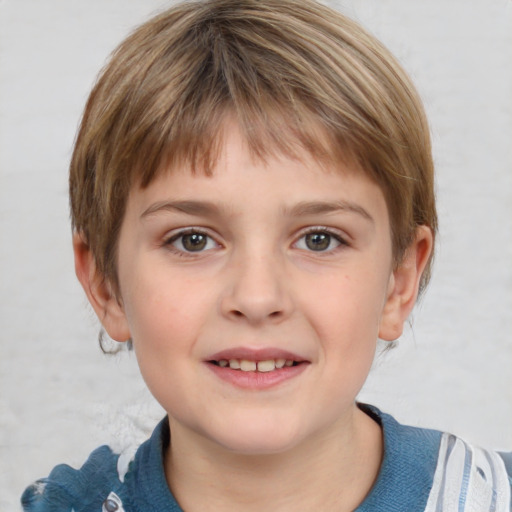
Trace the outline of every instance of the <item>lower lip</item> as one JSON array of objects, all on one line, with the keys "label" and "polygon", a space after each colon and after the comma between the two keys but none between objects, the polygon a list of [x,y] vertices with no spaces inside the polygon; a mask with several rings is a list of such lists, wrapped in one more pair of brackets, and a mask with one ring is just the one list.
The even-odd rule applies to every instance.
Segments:
[{"label": "lower lip", "polygon": [[268,372],[234,370],[228,367],[221,367],[211,363],[206,363],[212,372],[221,379],[239,388],[257,390],[263,390],[275,387],[298,376],[309,366],[308,363],[301,363],[295,366],[285,367]]}]

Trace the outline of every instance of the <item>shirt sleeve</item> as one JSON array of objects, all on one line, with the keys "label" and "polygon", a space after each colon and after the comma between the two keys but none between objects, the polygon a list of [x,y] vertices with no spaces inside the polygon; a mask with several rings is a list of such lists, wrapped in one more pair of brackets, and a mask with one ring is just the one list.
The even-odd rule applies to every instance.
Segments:
[{"label": "shirt sleeve", "polygon": [[102,512],[102,510],[109,510],[113,496],[119,499],[116,493],[122,494],[122,483],[119,479],[117,468],[117,456],[106,445],[94,451],[84,465],[78,470],[74,469],[67,465],[60,465],[55,467],[47,478],[38,480],[26,489],[21,498],[21,502],[24,512]]}]

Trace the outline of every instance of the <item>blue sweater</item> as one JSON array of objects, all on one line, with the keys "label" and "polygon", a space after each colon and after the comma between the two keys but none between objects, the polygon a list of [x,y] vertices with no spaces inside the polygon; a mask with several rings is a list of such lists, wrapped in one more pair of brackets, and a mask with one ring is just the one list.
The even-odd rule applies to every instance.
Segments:
[{"label": "blue sweater", "polygon": [[[483,511],[511,512],[512,454],[501,454],[474,448],[455,436],[437,431],[401,425],[391,417],[370,406],[360,407],[382,425],[384,436],[384,456],[378,477],[371,491],[355,512],[422,512]],[[94,451],[79,471],[65,465],[58,465],[47,478],[39,480],[26,489],[21,499],[24,512],[183,512],[166,484],[163,463],[163,454],[170,438],[168,422],[165,418],[155,429],[150,439],[141,445],[125,471],[122,458],[108,447],[103,446]]]}]

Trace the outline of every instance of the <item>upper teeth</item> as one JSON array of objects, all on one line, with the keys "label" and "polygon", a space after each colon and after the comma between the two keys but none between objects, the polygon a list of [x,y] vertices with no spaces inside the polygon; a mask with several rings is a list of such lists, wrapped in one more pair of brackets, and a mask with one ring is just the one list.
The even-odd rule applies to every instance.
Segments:
[{"label": "upper teeth", "polygon": [[288,367],[293,365],[293,360],[289,360],[282,358],[272,359],[260,361],[249,360],[241,359],[219,360],[217,364],[221,367],[226,367],[228,366],[232,369],[247,371],[269,372],[286,366]]}]

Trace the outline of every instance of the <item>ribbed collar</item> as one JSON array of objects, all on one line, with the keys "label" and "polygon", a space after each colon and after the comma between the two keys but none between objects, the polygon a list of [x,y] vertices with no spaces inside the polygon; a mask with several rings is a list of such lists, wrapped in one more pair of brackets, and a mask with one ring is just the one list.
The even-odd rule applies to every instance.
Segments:
[{"label": "ribbed collar", "polygon": [[360,408],[382,426],[384,436],[384,456],[377,480],[363,503],[354,512],[374,512],[378,511],[395,512],[424,512],[431,488],[436,467],[441,436],[441,432],[401,425],[391,416],[380,411],[375,407],[359,403]]},{"label": "ribbed collar", "polygon": [[[355,512],[419,512],[424,510],[428,499],[436,466],[441,433],[437,431],[422,429],[401,425],[392,417],[369,405],[359,404],[360,408],[382,426],[384,437],[384,456],[377,480],[367,497]],[[148,512],[183,512],[170,491],[165,478],[163,459],[163,455],[169,443],[170,436],[168,420],[166,418],[158,424],[149,440],[142,444],[137,453],[131,470],[127,475],[125,483],[130,489],[133,509]]]}]

